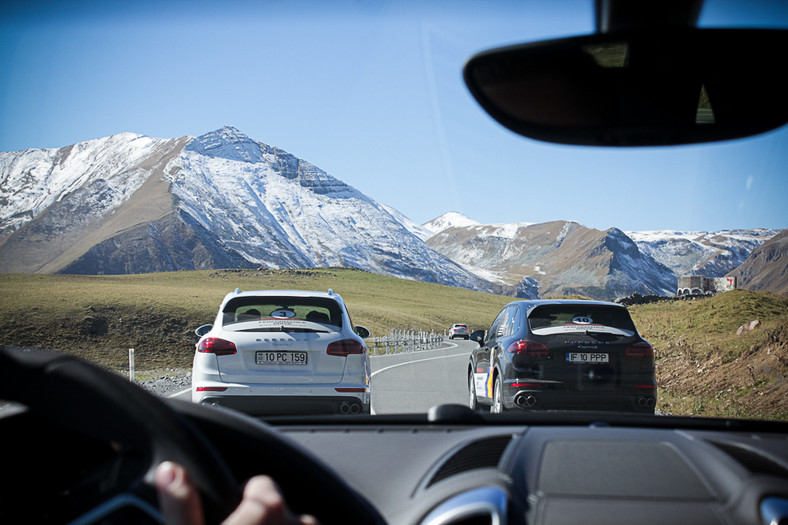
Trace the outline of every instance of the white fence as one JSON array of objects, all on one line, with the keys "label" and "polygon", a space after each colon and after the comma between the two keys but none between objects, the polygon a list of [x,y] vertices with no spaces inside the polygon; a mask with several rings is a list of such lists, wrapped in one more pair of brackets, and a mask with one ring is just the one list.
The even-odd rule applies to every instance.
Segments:
[{"label": "white fence", "polygon": [[398,330],[392,329],[390,335],[382,337],[372,338],[367,339],[366,342],[371,355],[383,355],[428,350],[440,347],[446,339],[445,334],[432,332],[409,330]]}]

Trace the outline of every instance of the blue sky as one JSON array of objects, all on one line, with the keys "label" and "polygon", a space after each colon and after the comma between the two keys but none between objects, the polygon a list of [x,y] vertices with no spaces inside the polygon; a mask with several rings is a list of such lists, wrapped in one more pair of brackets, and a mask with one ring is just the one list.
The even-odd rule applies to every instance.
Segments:
[{"label": "blue sky", "polygon": [[[471,54],[498,45],[593,32],[592,1],[564,0],[396,2],[365,0],[339,2],[285,1],[76,2],[66,0],[46,2],[4,2],[0,15],[0,151],[62,146],[127,131],[163,138],[202,134],[230,124],[253,138],[295,154],[421,223],[453,210],[484,223],[525,222],[572,219],[593,228],[704,230],[759,227],[788,228],[788,129],[734,142],[689,147],[620,149],[583,148],[544,144],[514,135],[487,117],[471,98],[461,79],[461,66]],[[709,1],[701,24],[788,27],[788,2]]]}]

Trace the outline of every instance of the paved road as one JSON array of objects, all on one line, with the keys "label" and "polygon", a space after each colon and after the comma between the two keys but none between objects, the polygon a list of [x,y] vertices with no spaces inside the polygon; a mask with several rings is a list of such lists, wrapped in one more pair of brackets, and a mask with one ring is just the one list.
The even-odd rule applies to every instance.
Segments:
[{"label": "paved road", "polygon": [[[372,377],[371,385],[372,399],[372,411],[376,414],[409,413],[424,413],[431,407],[437,404],[454,403],[467,404],[466,369],[469,353],[478,343],[459,340],[446,343],[444,348],[433,350],[383,356],[375,356],[371,357]],[[190,392],[186,390],[171,396],[186,400],[190,400]]]},{"label": "paved road", "polygon": [[450,343],[448,348],[404,354],[372,357],[371,364],[373,373],[371,385],[373,414],[408,413],[424,413],[431,407],[437,404],[452,403],[467,404],[466,366],[470,352],[477,343],[458,340]]}]

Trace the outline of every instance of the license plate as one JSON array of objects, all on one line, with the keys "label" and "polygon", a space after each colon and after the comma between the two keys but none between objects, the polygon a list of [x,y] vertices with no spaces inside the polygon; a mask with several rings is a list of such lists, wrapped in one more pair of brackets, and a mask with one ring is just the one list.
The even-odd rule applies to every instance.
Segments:
[{"label": "license plate", "polygon": [[566,361],[573,363],[609,363],[609,354],[605,353],[587,352],[574,352],[566,354]]},{"label": "license plate", "polygon": [[291,352],[269,351],[256,351],[256,364],[261,365],[290,366],[298,366],[307,365],[308,358],[307,356],[307,352]]}]

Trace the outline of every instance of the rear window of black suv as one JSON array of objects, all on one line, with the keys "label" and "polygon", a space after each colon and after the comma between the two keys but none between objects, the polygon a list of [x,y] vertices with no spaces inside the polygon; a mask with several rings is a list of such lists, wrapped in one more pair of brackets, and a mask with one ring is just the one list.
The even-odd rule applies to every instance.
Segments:
[{"label": "rear window of black suv", "polygon": [[627,310],[622,307],[595,305],[554,304],[537,306],[528,314],[528,325],[531,332],[537,335],[548,335],[571,332],[597,332],[608,333],[612,335],[631,336],[637,334],[635,326]]}]

